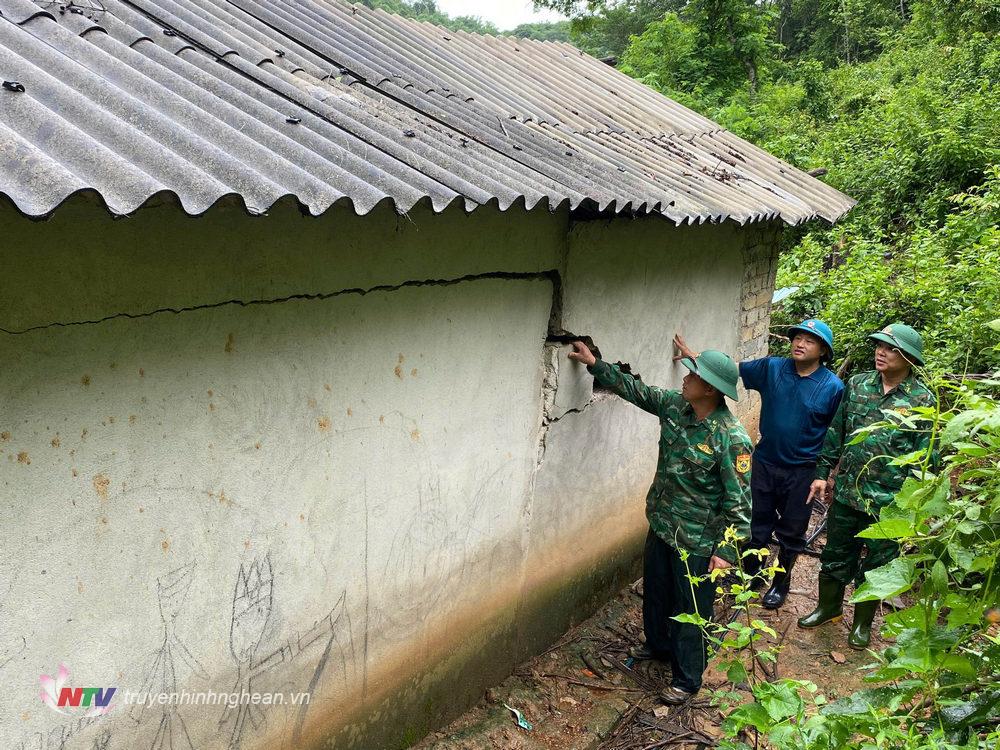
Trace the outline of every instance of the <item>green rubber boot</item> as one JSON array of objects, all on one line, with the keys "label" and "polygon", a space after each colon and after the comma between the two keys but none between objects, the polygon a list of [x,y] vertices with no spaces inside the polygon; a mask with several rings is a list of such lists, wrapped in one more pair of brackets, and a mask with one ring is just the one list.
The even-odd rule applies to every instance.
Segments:
[{"label": "green rubber boot", "polygon": [[879,601],[866,601],[855,604],[854,611],[854,618],[851,632],[848,638],[848,642],[851,647],[857,649],[865,649],[869,646],[871,635],[871,627]]},{"label": "green rubber boot", "polygon": [[826,623],[839,620],[843,613],[843,599],[845,588],[839,581],[828,576],[820,574],[818,581],[819,592],[817,605],[813,612],[801,618],[796,622],[800,628],[814,628]]}]

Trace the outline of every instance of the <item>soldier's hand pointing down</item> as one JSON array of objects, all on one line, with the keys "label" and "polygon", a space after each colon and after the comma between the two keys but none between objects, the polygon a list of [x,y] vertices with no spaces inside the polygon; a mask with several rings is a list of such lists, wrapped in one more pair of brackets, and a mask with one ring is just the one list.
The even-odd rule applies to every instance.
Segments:
[{"label": "soldier's hand pointing down", "polygon": [[724,570],[732,567],[732,564],[719,556],[713,555],[710,559],[708,570],[708,572],[718,569]]}]

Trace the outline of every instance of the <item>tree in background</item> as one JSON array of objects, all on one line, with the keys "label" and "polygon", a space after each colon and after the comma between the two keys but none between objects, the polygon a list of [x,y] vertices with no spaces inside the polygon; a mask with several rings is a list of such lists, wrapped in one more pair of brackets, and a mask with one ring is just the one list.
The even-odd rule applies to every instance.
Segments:
[{"label": "tree in background", "polygon": [[361,4],[374,9],[380,9],[412,19],[433,23],[453,30],[495,35],[500,32],[493,23],[476,16],[462,16],[452,17],[438,8],[434,0],[360,0]]},{"label": "tree in background", "polygon": [[555,22],[542,22],[524,23],[505,33],[518,38],[528,38],[543,41],[549,41],[570,42],[570,20]]},{"label": "tree in background", "polygon": [[552,9],[570,18],[570,33],[572,43],[587,53],[599,58],[618,58],[629,44],[632,37],[641,34],[651,24],[663,18],[666,13],[680,11],[685,5],[685,0],[623,0],[619,2],[608,2],[604,0],[535,0],[535,7]]},{"label": "tree in background", "polygon": [[661,20],[651,22],[641,34],[632,37],[621,58],[621,70],[661,90],[692,95],[704,101],[717,101],[727,98],[746,83],[750,92],[757,92],[762,70],[777,56],[778,46],[771,34],[774,18],[774,8],[747,0],[692,0],[679,12],[667,12]]}]

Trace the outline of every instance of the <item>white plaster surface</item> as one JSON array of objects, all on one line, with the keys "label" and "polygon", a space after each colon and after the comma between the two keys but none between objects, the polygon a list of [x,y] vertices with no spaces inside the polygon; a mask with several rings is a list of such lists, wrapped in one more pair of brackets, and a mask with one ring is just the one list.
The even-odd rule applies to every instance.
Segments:
[{"label": "white plaster surface", "polygon": [[585,368],[569,360],[567,356],[574,348],[570,345],[565,345],[558,347],[554,347],[552,352],[556,386],[550,419],[555,420],[560,419],[568,413],[582,410],[589,404],[593,397],[593,378],[587,373]]}]

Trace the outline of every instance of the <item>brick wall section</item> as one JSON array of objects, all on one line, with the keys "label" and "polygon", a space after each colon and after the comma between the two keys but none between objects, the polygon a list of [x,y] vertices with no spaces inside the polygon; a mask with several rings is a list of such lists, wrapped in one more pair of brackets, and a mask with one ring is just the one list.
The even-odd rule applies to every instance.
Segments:
[{"label": "brick wall section", "polygon": [[[771,299],[773,294],[778,261],[778,253],[781,228],[779,224],[769,223],[749,226],[745,229],[746,239],[742,252],[744,264],[740,306],[740,338],[736,354],[738,361],[766,356],[768,352]],[[756,436],[758,424],[759,396],[754,392],[747,392],[740,386],[740,399],[735,410],[752,436]]]}]

